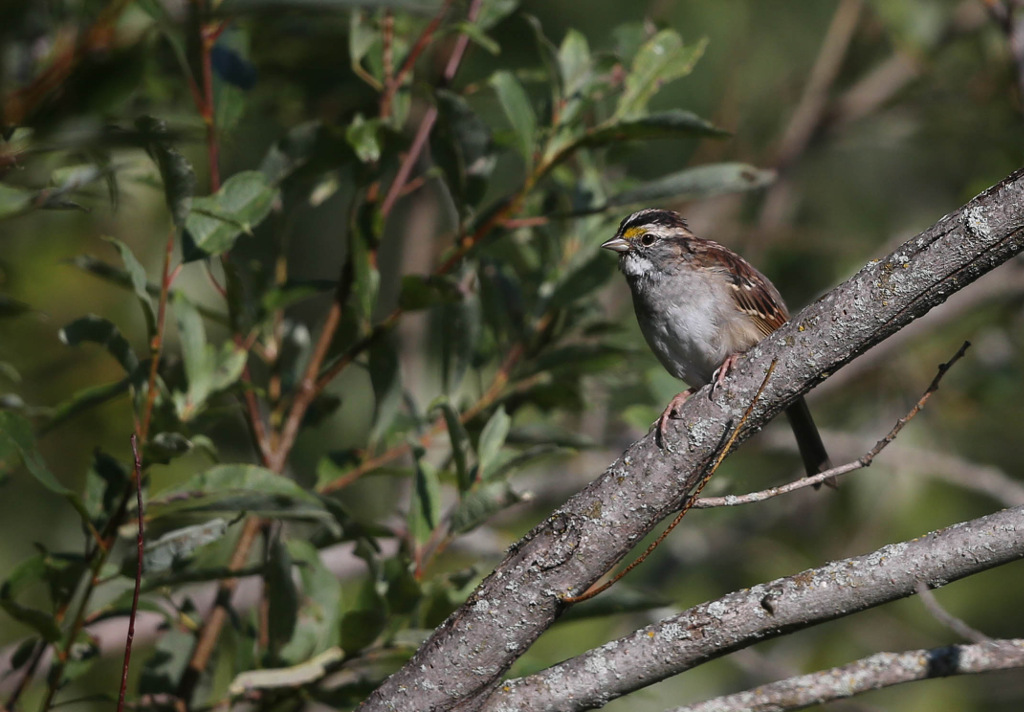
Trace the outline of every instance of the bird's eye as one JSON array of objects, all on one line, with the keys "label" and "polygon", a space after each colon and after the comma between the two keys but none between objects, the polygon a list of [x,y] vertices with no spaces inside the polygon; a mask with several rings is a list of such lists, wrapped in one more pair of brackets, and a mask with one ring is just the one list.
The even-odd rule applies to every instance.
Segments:
[{"label": "bird's eye", "polygon": [[656,238],[653,234],[649,233],[645,233],[641,238],[640,242],[644,246],[648,247],[654,244]]}]

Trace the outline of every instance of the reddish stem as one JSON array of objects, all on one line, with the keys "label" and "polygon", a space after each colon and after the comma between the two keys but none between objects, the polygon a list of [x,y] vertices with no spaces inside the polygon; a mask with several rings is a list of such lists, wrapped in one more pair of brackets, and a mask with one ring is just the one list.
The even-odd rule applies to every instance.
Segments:
[{"label": "reddish stem", "polygon": [[135,624],[140,594],[141,580],[143,568],[144,544],[144,513],[141,489],[141,458],[138,445],[139,441],[137,435],[133,433],[130,439],[134,462],[133,477],[133,485],[136,491],[138,511],[137,561],[133,600],[130,613],[122,671],[122,676],[117,708],[117,712],[123,712],[135,629]]},{"label": "reddish stem", "polygon": [[140,441],[146,442],[156,395],[156,384],[164,330],[168,297],[169,291],[174,279],[178,273],[180,266],[172,272],[170,267],[176,235],[176,229],[172,227],[169,232],[166,244],[162,271],[161,288],[158,304],[156,331],[151,340],[150,347],[150,355],[151,361],[147,387],[146,399],[142,418],[137,427],[137,433]]}]

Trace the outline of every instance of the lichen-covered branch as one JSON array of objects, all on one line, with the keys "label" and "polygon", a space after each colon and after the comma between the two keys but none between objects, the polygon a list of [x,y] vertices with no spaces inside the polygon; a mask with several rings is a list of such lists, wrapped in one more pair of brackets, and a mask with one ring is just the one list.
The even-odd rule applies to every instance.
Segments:
[{"label": "lichen-covered branch", "polygon": [[506,682],[482,709],[498,712],[518,710],[570,712],[595,708],[614,698],[692,668],[701,663],[755,643],[806,628],[914,594],[919,581],[935,587],[1024,557],[1024,505],[955,525],[909,541],[891,544],[869,554],[836,562],[739,591],[695,607],[526,678]]}]

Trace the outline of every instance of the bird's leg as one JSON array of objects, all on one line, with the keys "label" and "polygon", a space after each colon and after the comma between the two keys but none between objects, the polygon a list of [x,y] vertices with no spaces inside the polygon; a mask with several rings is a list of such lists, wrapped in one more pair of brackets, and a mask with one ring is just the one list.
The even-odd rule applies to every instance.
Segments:
[{"label": "bird's leg", "polygon": [[713,400],[716,390],[721,384],[740,356],[737,352],[726,357],[721,365],[712,375],[712,386],[709,393],[709,399]]},{"label": "bird's leg", "polygon": [[678,410],[695,390],[691,388],[675,395],[660,417],[657,422],[657,428],[661,443],[666,444],[667,427],[669,418],[678,418]]}]

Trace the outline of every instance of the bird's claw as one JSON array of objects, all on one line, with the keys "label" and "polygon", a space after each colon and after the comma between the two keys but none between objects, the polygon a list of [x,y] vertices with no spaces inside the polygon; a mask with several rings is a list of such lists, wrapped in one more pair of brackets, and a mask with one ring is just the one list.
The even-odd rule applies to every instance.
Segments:
[{"label": "bird's claw", "polygon": [[686,401],[693,392],[693,388],[675,395],[656,422],[656,439],[659,445],[671,453],[675,452],[668,441],[667,434],[668,420],[679,418],[678,410]]},{"label": "bird's claw", "polygon": [[713,400],[717,390],[739,358],[739,354],[730,354],[723,362],[720,367],[713,372],[712,377],[712,384],[709,393],[709,400]]}]

